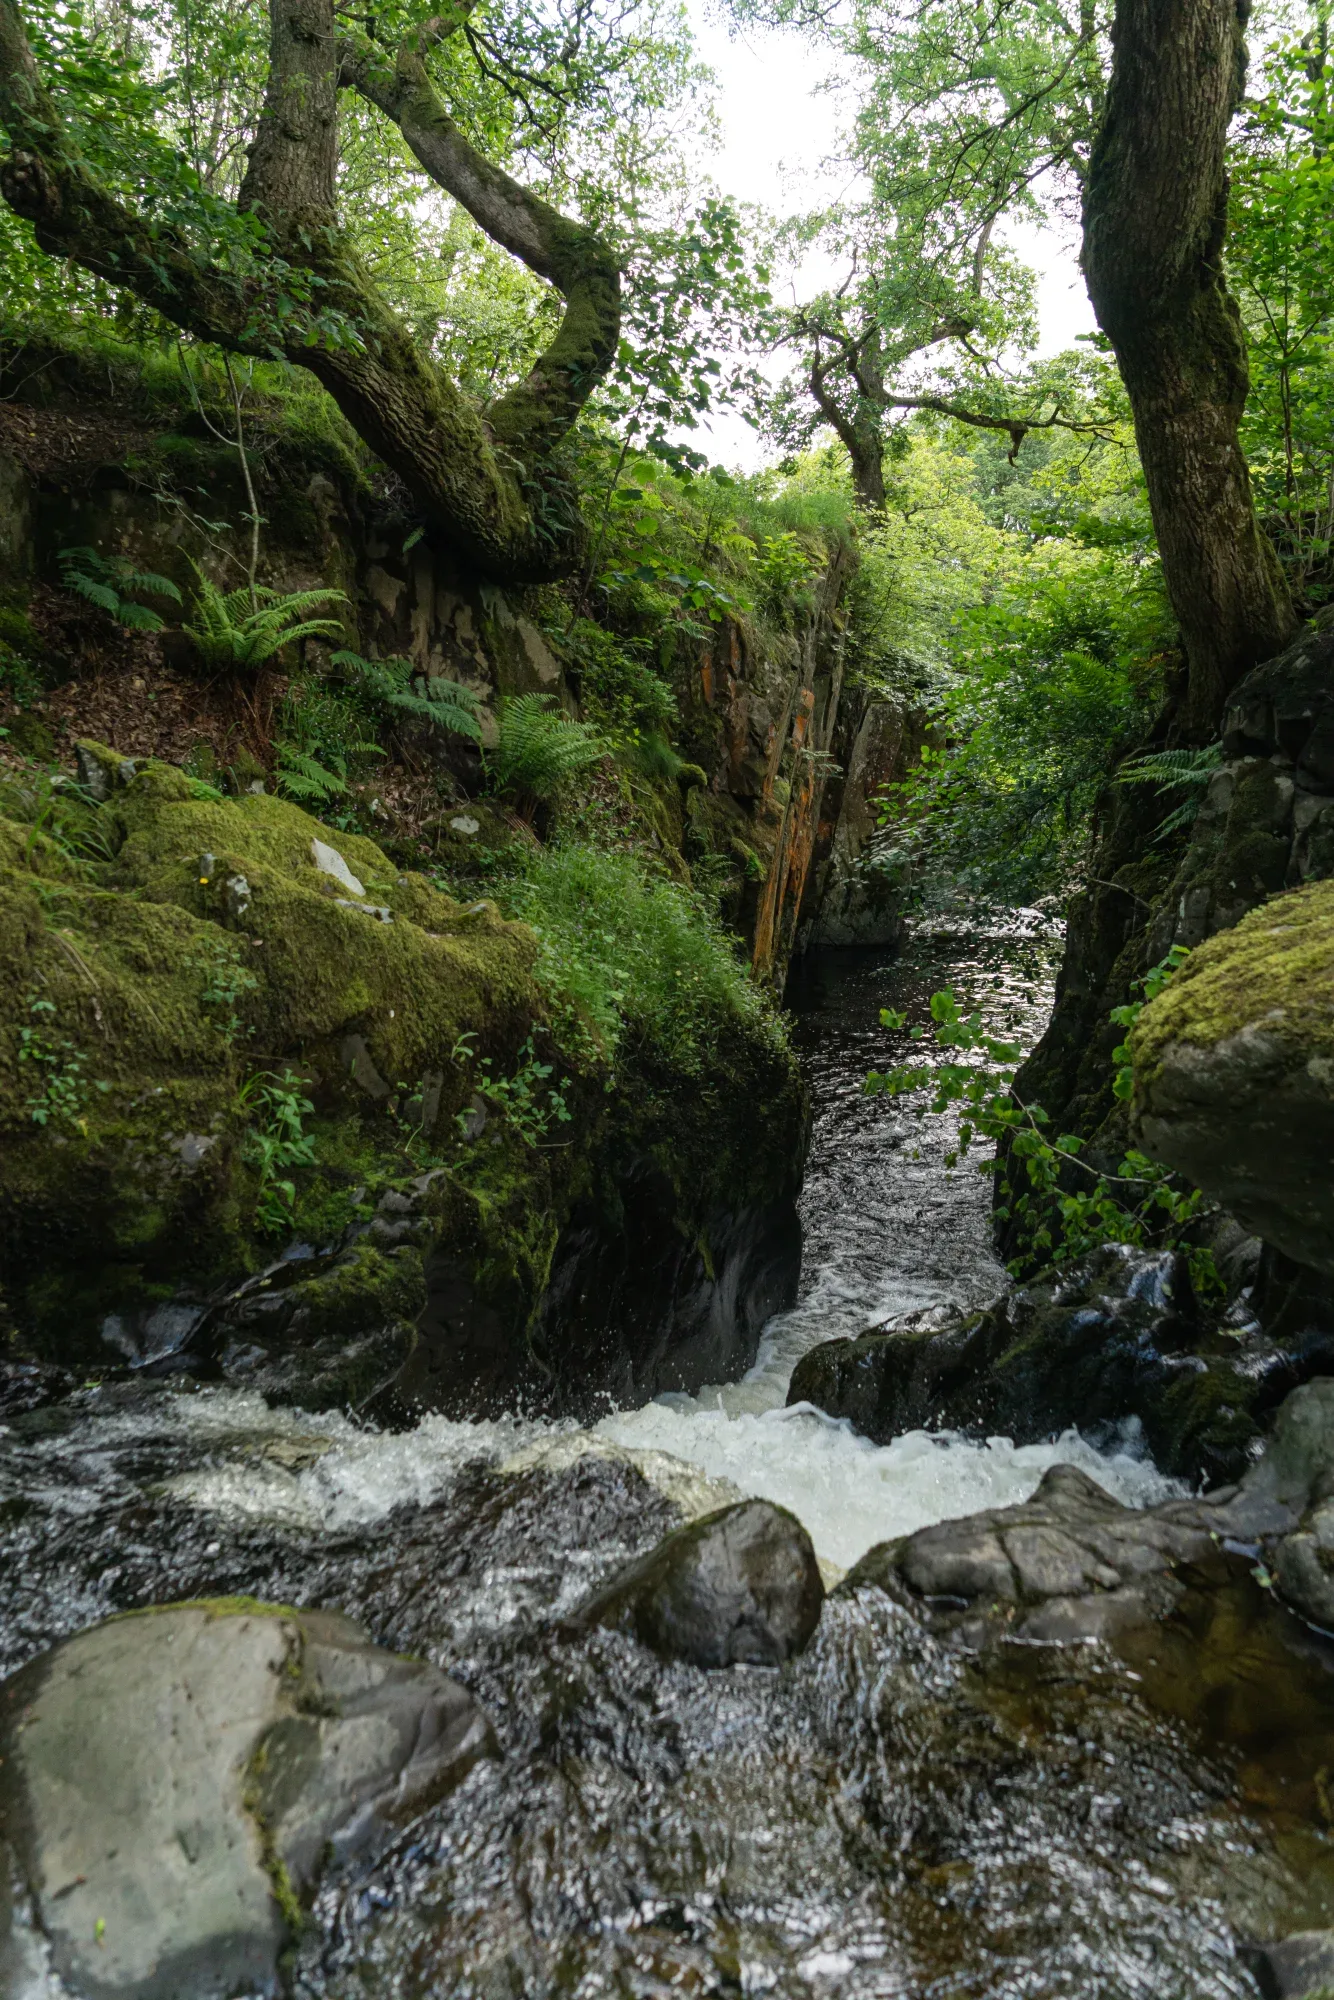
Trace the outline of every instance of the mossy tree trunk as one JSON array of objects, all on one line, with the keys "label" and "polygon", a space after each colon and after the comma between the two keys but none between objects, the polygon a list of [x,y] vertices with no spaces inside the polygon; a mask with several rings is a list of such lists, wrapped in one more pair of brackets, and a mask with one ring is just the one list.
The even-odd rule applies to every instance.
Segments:
[{"label": "mossy tree trunk", "polygon": [[[40,72],[13,0],[0,0],[0,119],[11,145],[0,166],[0,194],[34,225],[40,247],[132,291],[184,330],[232,351],[267,356],[278,350],[317,377],[372,449],[401,477],[425,517],[471,562],[501,581],[533,581],[569,573],[580,558],[582,533],[576,499],[552,453],[611,364],[619,331],[619,271],[611,251],[593,232],[561,215],[476,152],[450,118],[429,77],[430,48],[462,25],[467,6],[416,31],[395,54],[337,32],[332,0],[271,0],[270,68],[266,98],[239,201],[238,234],[231,266],[200,251],[208,229],[151,219],[97,181]],[[422,166],[499,243],[560,290],[567,304],[561,326],[525,380],[486,409],[472,403],[416,344],[353,256],[339,229],[336,197],[338,92],[353,88],[397,123]]]},{"label": "mossy tree trunk", "polygon": [[1244,19],[1236,0],[1117,0],[1112,76],[1085,194],[1083,263],[1098,322],[1110,340],[1129,396],[1168,590],[1180,624],[1190,672],[1183,727],[1197,741],[1215,735],[1228,692],[1252,665],[1283,650],[1297,624],[1284,578],[1256,514],[1238,432],[1250,381],[1239,311],[1226,286],[1222,264],[1228,193],[1225,157],[1228,125],[1241,96],[1245,70]]}]

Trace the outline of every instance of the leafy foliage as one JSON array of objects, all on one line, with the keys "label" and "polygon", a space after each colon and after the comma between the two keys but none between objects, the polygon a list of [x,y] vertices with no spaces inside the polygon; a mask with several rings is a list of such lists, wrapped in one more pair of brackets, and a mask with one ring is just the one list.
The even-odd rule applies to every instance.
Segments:
[{"label": "leafy foliage", "polygon": [[1262,60],[1263,92],[1251,96],[1234,161],[1227,262],[1246,325],[1251,379],[1243,436],[1261,513],[1278,549],[1299,602],[1311,609],[1334,596],[1334,447],[1328,415],[1334,392],[1334,109],[1329,15],[1318,8],[1300,36],[1289,16],[1277,15],[1277,35]]},{"label": "leafy foliage", "polygon": [[1066,893],[1086,859],[1095,799],[1129,743],[1144,735],[1162,695],[1173,633],[1156,563],[1118,552],[1049,539],[1009,563],[990,601],[962,610],[949,639],[951,676],[937,681],[939,744],[926,748],[921,768],[886,801],[886,819],[896,824],[937,894],[965,890],[1006,904]]},{"label": "leafy foliage", "polygon": [[[502,1116],[527,1146],[540,1146],[553,1126],[573,1121],[567,1101],[568,1079],[556,1085],[550,1082],[555,1065],[541,1062],[536,1054],[534,1037],[530,1035],[519,1052],[516,1067],[510,1074],[496,1074],[492,1057],[476,1058],[472,1034],[461,1035],[452,1052],[454,1061],[474,1065],[472,1078],[476,1094]],[[456,1123],[464,1137],[470,1136],[473,1112],[466,1110],[456,1114]]]},{"label": "leafy foliage", "polygon": [[608,745],[591,724],[574,720],[556,707],[554,697],[546,693],[530,693],[502,699],[498,709],[498,744],[486,753],[487,766],[497,788],[548,801],[582,771],[603,760]]},{"label": "leafy foliage", "polygon": [[[958,1115],[958,1146],[946,1158],[952,1168],[979,1138],[993,1143],[995,1156],[979,1163],[978,1171],[996,1178],[1001,1199],[996,1219],[1014,1222],[1018,1253],[1009,1267],[1013,1276],[1060,1257],[1076,1257],[1105,1242],[1170,1246],[1185,1254],[1196,1291],[1204,1296],[1219,1287],[1211,1253],[1196,1242],[1192,1228],[1206,1212],[1203,1195],[1137,1150],[1128,1149],[1115,1173],[1100,1170],[1081,1157],[1087,1143],[1077,1134],[1051,1135],[1049,1114],[1038,1104],[1026,1105],[1013,1092],[1022,1050],[987,1033],[978,1010],[964,1016],[953,989],[943,989],[930,997],[933,1042],[947,1056],[944,1062],[902,1065],[866,1076],[867,1094],[893,1097],[924,1092],[917,1115]],[[1111,1013],[1116,1024],[1130,1027],[1144,1004],[1161,990],[1187,955],[1178,948],[1145,978],[1143,999]],[[1129,1096],[1128,1052],[1124,1043],[1114,1054],[1120,1066],[1113,1086],[1118,1097]],[[884,1026],[900,1032],[907,1024],[907,1014],[886,1008],[880,1016]],[[915,1026],[909,1038],[922,1042],[926,1030]]]},{"label": "leafy foliage", "polygon": [[714,1049],[720,1026],[730,1018],[742,1017],[781,1043],[784,1030],[770,1002],[752,980],[703,897],[652,872],[641,855],[564,842],[526,853],[512,879],[497,890],[508,913],[528,923],[541,941],[537,975],[551,997],[557,1034],[575,1057],[612,1058],[627,1039],[687,1077],[701,1073]]},{"label": "leafy foliage", "polygon": [[88,1056],[69,1037],[56,1034],[54,1026],[58,1010],[53,1002],[36,995],[29,1002],[29,1021],[19,1028],[17,1058],[20,1068],[30,1072],[35,1087],[26,1104],[32,1122],[40,1127],[60,1127],[81,1136],[87,1132],[85,1112],[89,1090],[105,1093],[111,1088],[107,1082],[87,1076]]},{"label": "leafy foliage", "polygon": [[347,793],[350,779],[370,761],[385,756],[380,743],[370,734],[360,709],[340,697],[338,690],[320,681],[293,683],[281,702],[274,734],[274,750],[280,791],[316,811]]},{"label": "leafy foliage", "polygon": [[243,1155],[257,1176],[256,1221],[270,1235],[278,1235],[289,1229],[296,1198],[295,1182],[289,1177],[294,1169],[315,1165],[314,1141],[304,1130],[304,1120],[313,1112],[314,1104],[306,1095],[303,1079],[287,1068],[280,1072],[263,1072],[251,1077],[237,1095],[237,1112],[248,1119]]},{"label": "leafy foliage", "polygon": [[124,628],[155,633],[163,628],[165,621],[156,611],[136,601],[143,596],[154,596],[180,604],[182,595],[175,583],[163,575],[139,570],[122,556],[103,556],[89,546],[63,548],[58,558],[64,587],[104,611]]}]

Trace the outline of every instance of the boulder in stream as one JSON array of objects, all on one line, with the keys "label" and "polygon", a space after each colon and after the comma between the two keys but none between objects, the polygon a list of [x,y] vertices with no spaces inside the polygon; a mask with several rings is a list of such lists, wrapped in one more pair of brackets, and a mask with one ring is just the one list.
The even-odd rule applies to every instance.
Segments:
[{"label": "boulder in stream", "polygon": [[1055,1267],[969,1316],[927,1309],[855,1338],[822,1343],[801,1358],[791,1380],[788,1403],[809,1402],[880,1444],[913,1429],[956,1430],[975,1436],[1005,1434],[1021,1445],[1046,1440],[1072,1427],[1110,1441],[1118,1426],[1134,1418],[1162,1471],[1212,1485],[1241,1477],[1265,1420],[1291,1390],[1313,1375],[1334,1371],[1334,1327],[1312,1325],[1291,1341],[1273,1339],[1242,1311],[1233,1320],[1212,1326],[1196,1307],[1181,1257],[1109,1243],[1081,1259]]},{"label": "boulder in stream", "polygon": [[1277,1590],[1300,1616],[1325,1628],[1334,1604],[1334,1556],[1322,1538],[1334,1485],[1334,1380],[1308,1384],[1286,1398],[1268,1449],[1239,1484],[1141,1509],[1125,1506],[1085,1472],[1067,1464],[1049,1468],[1029,1501],[935,1524],[868,1550],[839,1587],[844,1594],[876,1586],[925,1617],[936,1631],[973,1649],[1012,1637],[1035,1643],[1105,1640],[1124,1651],[1170,1619],[1180,1624],[1180,1606],[1191,1595],[1203,1600],[1240,1586],[1263,1596]]},{"label": "boulder in stream", "polygon": [[[27,1666],[0,1687],[0,1873],[15,1873],[64,1987],[87,2000],[212,2000],[212,1996],[277,1993],[279,1956],[301,1923],[302,1903],[327,1860],[374,1853],[399,1825],[457,1786],[479,1758],[495,1752],[490,1722],[468,1694],[432,1667],[381,1650],[349,1618],[238,1599],[156,1607],[93,1626]],[[13,1991],[36,1940],[15,1910],[0,1944],[0,1990]]]},{"label": "boulder in stream", "polygon": [[817,1628],[825,1590],[811,1539],[794,1514],[765,1500],[748,1500],[710,1514],[667,1535],[648,1555],[624,1570],[582,1607],[572,1623],[579,1630],[598,1624],[631,1634],[658,1654],[710,1668],[742,1664],[777,1666],[801,1651]]}]

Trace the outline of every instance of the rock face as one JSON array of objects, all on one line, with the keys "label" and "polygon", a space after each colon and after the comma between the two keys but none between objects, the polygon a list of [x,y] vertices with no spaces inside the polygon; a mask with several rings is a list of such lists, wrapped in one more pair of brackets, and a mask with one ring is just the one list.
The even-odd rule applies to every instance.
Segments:
[{"label": "rock face", "polygon": [[650,1554],[617,1577],[582,1608],[574,1622],[581,1629],[597,1623],[629,1633],[663,1657],[684,1660],[701,1667],[722,1667],[740,1663],[775,1667],[803,1649],[818,1624],[825,1592],[807,1530],[785,1509],[753,1499],[716,1512],[671,1533]]},{"label": "rock face", "polygon": [[[239,1991],[277,1993],[277,1961],[326,1858],[372,1853],[414,1814],[458,1785],[479,1758],[495,1753],[490,1725],[469,1695],[429,1666],[382,1652],[349,1619],[333,1614],[225,1601],[133,1613],[80,1633],[0,1686],[0,1822],[56,1971],[73,1994],[98,2000],[209,2000]],[[15,1963],[23,1943],[16,1929],[7,1947]]]},{"label": "rock face", "polygon": [[[1189,834],[1158,841],[1155,829],[1182,799],[1179,790],[1157,796],[1151,787],[1109,787],[1101,840],[1090,870],[1091,886],[1071,904],[1065,954],[1050,1025],[1016,1081],[1024,1102],[1044,1105],[1056,1128],[1092,1136],[1117,1110],[1111,1095],[1112,1051],[1123,1035],[1108,1019],[1111,1010],[1134,997],[1134,983],[1176,944],[1193,949],[1234,926],[1273,896],[1334,875],[1334,627],[1326,622],[1303,633],[1284,653],[1254,669],[1233,692],[1223,723],[1223,759]],[[1124,1144],[1124,1129],[1116,1124],[1107,1151]]]},{"label": "rock face", "polygon": [[[806,1145],[806,1096],[794,1061],[775,1034],[736,1013],[718,1014],[710,1061],[691,1089],[651,1054],[624,1066],[625,1088],[611,1097],[593,1076],[573,1085],[562,1147],[534,1148],[503,1118],[476,1111],[473,1060],[459,1057],[460,1039],[505,1076],[545,1011],[532,934],[483,901],[464,907],[357,835],[336,836],[286,800],[257,794],[224,800],[171,765],[133,762],[89,743],[83,759],[106,796],[95,812],[102,859],[76,866],[48,845],[23,858],[30,829],[0,818],[0,935],[10,976],[0,992],[0,1040],[30,1059],[0,1065],[0,1249],[7,1299],[33,1362],[222,1374],[308,1408],[362,1403],[422,1347],[408,1401],[470,1414],[520,1392],[567,1409],[580,1396],[691,1387],[749,1360],[763,1319],[789,1299],[801,1248],[794,1203]],[[300,1156],[270,1176],[294,1190],[288,1253],[263,1220],[266,1102],[237,1094],[252,1048],[309,1103]],[[448,1164],[423,1175],[407,1142]],[[43,896],[61,898],[59,932],[45,921]]]},{"label": "rock face", "polygon": [[1278,898],[1197,948],[1167,989],[1143,1013],[1130,1042],[1135,1068],[1134,1115],[1139,1143],[1147,1153],[1179,1170],[1248,1227],[1297,1262],[1334,1276],[1334,881],[1323,881]]},{"label": "rock face", "polygon": [[934,1309],[856,1338],[825,1343],[803,1355],[791,1379],[788,1402],[809,1402],[880,1443],[913,1429],[956,1429],[972,1435],[1006,1434],[1020,1443],[1040,1442],[1073,1426],[1095,1437],[1137,1417],[1157,1464],[1172,1474],[1215,1482],[1240,1476],[1264,1419],[1306,1377],[1334,1367],[1334,1332],[1313,1331],[1280,1346],[1247,1319],[1212,1330],[1200,1321],[1181,1262],[1173,1255],[1108,1245],[1084,1259],[1057,1268],[1004,1294],[984,1311],[960,1319]]},{"label": "rock face", "polygon": [[852,689],[844,694],[832,753],[843,768],[829,778],[821,808],[819,832],[798,934],[802,950],[823,945],[889,945],[902,936],[906,875],[890,834],[880,834],[879,798],[885,787],[902,780],[917,762],[929,732],[925,711]]}]

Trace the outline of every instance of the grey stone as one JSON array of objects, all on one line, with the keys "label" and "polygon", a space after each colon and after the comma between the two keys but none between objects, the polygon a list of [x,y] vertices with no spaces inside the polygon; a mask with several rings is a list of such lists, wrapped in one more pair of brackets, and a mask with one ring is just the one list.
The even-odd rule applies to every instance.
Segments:
[{"label": "grey stone", "polygon": [[249,913],[252,905],[252,892],[247,877],[239,872],[226,877],[223,887],[223,902],[226,913],[232,924],[241,924]]},{"label": "grey stone", "polygon": [[1111,1244],[1009,1290],[980,1313],[913,1314],[857,1337],[822,1343],[801,1358],[790,1381],[788,1403],[807,1402],[881,1443],[914,1429],[955,1430],[982,1437],[1003,1434],[1024,1445],[1058,1436],[1072,1426],[1108,1440],[1127,1419],[1138,1419],[1153,1456],[1163,1471],[1213,1485],[1244,1473],[1264,1417],[1293,1383],[1318,1368],[1334,1369],[1334,1327],[1305,1330],[1293,1345],[1269,1337],[1247,1317],[1243,1328],[1217,1329],[1198,1312],[1183,1261],[1169,1253]]},{"label": "grey stone", "polygon": [[1279,1942],[1247,1948],[1243,1956],[1254,1976],[1263,2000],[1315,2000],[1315,1996],[1334,1992],[1334,1931],[1314,1930],[1296,1933]]},{"label": "grey stone", "polygon": [[364,1035],[351,1034],[344,1037],[340,1047],[340,1060],[356,1086],[373,1099],[380,1100],[391,1095],[391,1086],[380,1073],[371,1056]]},{"label": "grey stone", "polygon": [[341,853],[316,837],[311,840],[311,858],[316,869],[332,878],[353,895],[360,897],[365,893],[364,886],[352,871]]},{"label": "grey stone", "polygon": [[1077,1467],[1051,1467],[1028,1502],[934,1525],[868,1551],[839,1587],[841,1594],[874,1585],[924,1613],[937,1629],[975,1647],[1007,1636],[1053,1644],[1107,1638],[1149,1624],[1166,1613],[1179,1596],[1178,1577],[1195,1574],[1214,1556],[1219,1536],[1238,1523],[1210,1502],[1179,1501],[1144,1511],[1125,1507]]},{"label": "grey stone", "polygon": [[825,1595],[813,1546],[803,1525],[788,1511],[763,1500],[750,1500],[717,1511],[668,1535],[650,1554],[617,1576],[576,1614],[574,1625],[581,1630],[598,1623],[633,1635],[660,1655],[708,1668],[741,1663],[775,1667],[804,1648],[817,1626]]},{"label": "grey stone", "polygon": [[58,1977],[85,2000],[209,2000],[238,1992],[276,1994],[278,1957],[326,1859],[371,1854],[411,1817],[457,1785],[494,1744],[487,1718],[464,1691],[433,1668],[375,1648],[361,1628],[337,1614],[295,1611],[237,1601],[164,1607],[108,1621],[69,1640],[0,1686],[0,1817]]}]

